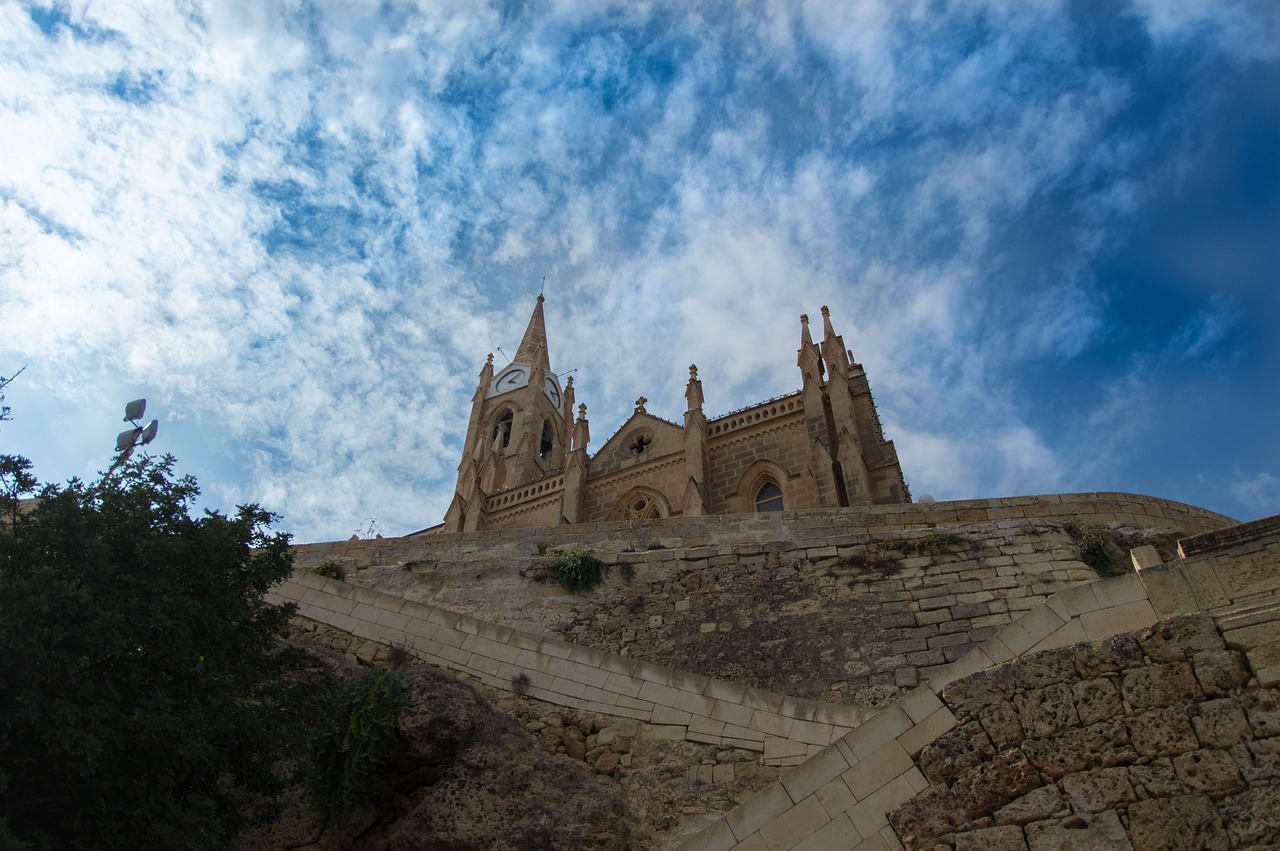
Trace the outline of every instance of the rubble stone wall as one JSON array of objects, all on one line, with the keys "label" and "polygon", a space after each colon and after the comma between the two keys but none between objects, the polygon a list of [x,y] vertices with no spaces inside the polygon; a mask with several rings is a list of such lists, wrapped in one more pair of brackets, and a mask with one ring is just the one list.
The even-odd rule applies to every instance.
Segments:
[{"label": "rubble stone wall", "polygon": [[[1231,529],[1223,547],[1202,546],[1202,538],[1181,541],[1184,558],[1164,564],[1135,552],[1137,572],[1060,591],[920,686],[680,846],[681,851],[779,851],[783,849],[869,851],[900,848],[1024,848],[1273,847],[1280,838],[1274,741],[1280,728],[1280,611],[1280,522],[1271,518]],[[1219,605],[1207,612],[1179,589],[1220,589]],[[1158,612],[1153,601],[1178,602]],[[1211,582],[1202,571],[1212,558]]]},{"label": "rubble stone wall", "polygon": [[1280,690],[1261,687],[1243,652],[1228,647],[1210,614],[1167,620],[1138,633],[1120,635],[1091,647],[1072,647],[1046,652],[964,680],[943,691],[942,699],[955,716],[957,727],[921,751],[916,763],[931,787],[890,813],[889,819],[906,848],[981,848],[1132,847],[1138,851],[1178,847],[1227,849],[1274,843],[1280,836]]}]

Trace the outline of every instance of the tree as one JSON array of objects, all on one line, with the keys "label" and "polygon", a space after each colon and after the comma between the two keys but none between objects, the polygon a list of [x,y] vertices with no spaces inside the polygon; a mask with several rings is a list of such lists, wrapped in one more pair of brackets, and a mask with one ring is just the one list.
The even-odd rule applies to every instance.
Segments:
[{"label": "tree", "polygon": [[225,848],[257,807],[279,791],[281,754],[297,745],[303,714],[295,655],[279,650],[273,638],[293,610],[264,603],[266,589],[288,574],[292,561],[288,535],[268,530],[274,516],[255,505],[240,507],[232,517],[214,511],[192,518],[191,505],[199,490],[193,478],[175,476],[173,458],[136,460],[91,485],[74,479],[62,488],[45,486],[33,509],[16,512],[17,489],[6,489],[0,531],[0,846],[51,848]]},{"label": "tree", "polygon": [[14,379],[24,371],[26,367],[25,366],[9,377],[0,376],[0,422],[11,420],[11,407],[4,405],[4,390]]}]

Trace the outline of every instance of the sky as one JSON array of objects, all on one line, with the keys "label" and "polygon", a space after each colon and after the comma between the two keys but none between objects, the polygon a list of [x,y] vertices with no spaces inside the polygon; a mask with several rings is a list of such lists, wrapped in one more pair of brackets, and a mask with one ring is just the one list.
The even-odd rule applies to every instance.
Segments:
[{"label": "sky", "polygon": [[450,502],[474,383],[489,351],[500,368],[515,351],[539,291],[544,291],[551,368],[573,375],[599,449],[644,394],[649,412],[679,422],[689,363],[697,363],[710,417],[798,389],[799,316],[829,305],[836,329],[864,367],[913,494],[943,500],[1082,491],[1127,491],[1179,500],[1245,520],[1280,512],[1280,6],[1271,0],[725,2],[275,2],[0,2],[0,377],[25,369],[6,391],[14,419],[0,427],[0,451],[27,455],[43,481],[89,478],[109,465],[125,401],[144,396],[160,430],[149,452],[175,454],[212,509],[260,502],[300,541],[408,533],[438,523]]}]

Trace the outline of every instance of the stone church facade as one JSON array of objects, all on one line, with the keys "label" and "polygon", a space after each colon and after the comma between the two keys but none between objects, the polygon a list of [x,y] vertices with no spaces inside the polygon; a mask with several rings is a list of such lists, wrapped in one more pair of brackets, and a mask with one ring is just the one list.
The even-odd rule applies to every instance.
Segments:
[{"label": "stone church facade", "polygon": [[911,502],[893,442],[885,439],[865,372],[834,331],[827,307],[822,308],[823,338],[815,344],[804,315],[797,361],[803,382],[798,390],[709,421],[703,412],[703,393],[696,366],[691,366],[682,425],[648,414],[641,396],[631,417],[594,455],[587,454],[590,435],[585,404],[577,404],[571,375],[563,384],[550,367],[542,297],[539,297],[513,362],[495,372],[492,353],[482,369],[473,399],[455,493],[443,524],[426,531],[442,533],[535,527],[609,520],[645,519],[903,503]]}]

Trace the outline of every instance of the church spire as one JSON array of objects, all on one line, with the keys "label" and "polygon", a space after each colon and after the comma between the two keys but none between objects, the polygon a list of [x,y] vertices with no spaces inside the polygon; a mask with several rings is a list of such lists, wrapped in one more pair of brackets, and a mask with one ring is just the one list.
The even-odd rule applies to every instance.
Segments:
[{"label": "church spire", "polygon": [[546,371],[550,371],[549,360],[547,350],[547,338],[544,321],[543,306],[544,296],[539,294],[536,305],[513,361],[541,368]]}]

